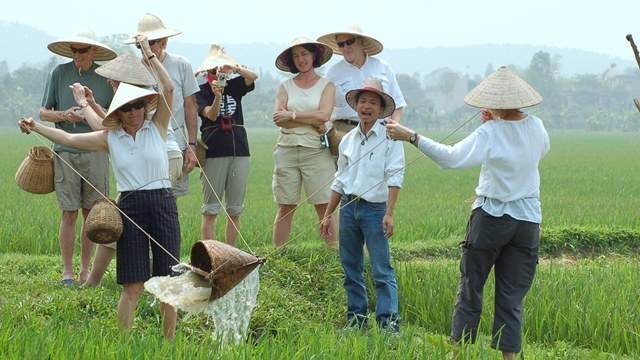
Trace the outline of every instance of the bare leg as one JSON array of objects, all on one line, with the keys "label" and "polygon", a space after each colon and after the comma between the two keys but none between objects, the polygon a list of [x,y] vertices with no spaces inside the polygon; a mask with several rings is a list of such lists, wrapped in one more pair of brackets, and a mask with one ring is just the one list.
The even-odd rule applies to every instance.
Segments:
[{"label": "bare leg", "polygon": [[88,238],[85,231],[85,223],[89,213],[90,209],[83,208],[82,211],[83,216],[80,236],[81,242],[81,261],[80,270],[78,278],[78,284],[84,284],[88,277],[95,244],[91,241]]},{"label": "bare leg", "polygon": [[59,235],[59,243],[63,265],[63,279],[74,279],[73,260],[75,237],[75,228],[78,212],[77,210],[69,211],[63,210],[60,224]]},{"label": "bare leg", "polygon": [[511,360],[515,359],[516,352],[512,352],[502,351],[503,358],[506,360]]},{"label": "bare leg", "polygon": [[273,229],[273,242],[275,246],[280,247],[286,245],[291,229],[292,221],[293,217],[296,207],[296,205],[279,204],[279,207],[275,222]]},{"label": "bare leg", "polygon": [[93,267],[86,281],[82,286],[90,287],[94,287],[100,284],[101,281],[111,261],[115,255],[116,250],[103,245],[98,245],[95,256]]},{"label": "bare leg", "polygon": [[[335,214],[332,214],[332,219],[331,226],[329,232],[332,236],[325,238],[325,243],[333,248],[338,248],[338,232],[337,225],[335,217]],[[319,221],[321,221],[324,216],[328,203],[318,204],[314,205],[316,212],[317,212]]]},{"label": "bare leg", "polygon": [[216,221],[217,215],[213,214],[203,214],[202,218],[201,229],[201,240],[215,239],[215,231]]},{"label": "bare leg", "polygon": [[170,340],[174,339],[175,332],[177,319],[177,312],[174,307],[164,302],[160,302],[160,311],[163,318],[163,334],[166,339]]},{"label": "bare leg", "polygon": [[133,283],[124,283],[118,306],[118,325],[121,330],[127,332],[131,330],[133,325],[133,319],[138,300],[143,290],[143,282],[137,282]]},{"label": "bare leg", "polygon": [[240,227],[240,215],[235,216],[229,216],[227,219],[225,237],[226,243],[235,247]]}]

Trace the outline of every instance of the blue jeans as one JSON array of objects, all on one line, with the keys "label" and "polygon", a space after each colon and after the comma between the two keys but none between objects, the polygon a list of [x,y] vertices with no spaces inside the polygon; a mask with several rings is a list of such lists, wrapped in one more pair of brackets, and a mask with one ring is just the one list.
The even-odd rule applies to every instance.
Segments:
[{"label": "blue jeans", "polygon": [[339,247],[341,262],[345,274],[344,285],[347,296],[347,316],[350,321],[354,319],[366,319],[368,307],[364,275],[364,248],[365,242],[369,252],[371,271],[375,286],[377,296],[376,319],[379,320],[384,317],[398,318],[398,293],[395,272],[390,261],[390,251],[388,239],[384,235],[382,221],[387,208],[385,203],[371,203],[364,200],[356,200],[345,206],[349,201],[349,197],[345,195],[342,199],[341,209],[339,213]]}]

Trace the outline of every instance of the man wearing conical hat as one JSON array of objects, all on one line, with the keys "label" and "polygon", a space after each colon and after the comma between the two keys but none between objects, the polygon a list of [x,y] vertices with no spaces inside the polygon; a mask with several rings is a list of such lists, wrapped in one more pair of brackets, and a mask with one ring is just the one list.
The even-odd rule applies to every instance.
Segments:
[{"label": "man wearing conical hat", "polygon": [[[98,41],[92,30],[82,30],[72,36],[61,38],[48,45],[49,50],[61,56],[71,58],[71,61],[57,66],[52,70],[48,77],[39,113],[39,117],[44,121],[52,122],[56,128],[72,133],[84,133],[93,131],[82,115],[82,109],[88,106],[105,108],[109,106],[114,94],[106,79],[96,73],[98,66],[94,61],[106,61],[116,57],[116,53],[107,46]],[[75,278],[72,259],[74,250],[76,221],[78,216],[78,210],[82,209],[83,223],[80,235],[81,247],[80,271],[78,277],[78,283],[84,283],[88,275],[94,245],[88,238],[84,230],[84,221],[95,201],[101,198],[102,194],[108,196],[109,186],[108,155],[102,153],[74,148],[55,143],[54,150],[59,156],[54,157],[55,185],[58,206],[62,211],[59,234],[59,240],[63,264],[62,285],[75,285]],[[92,88],[94,103],[77,104],[69,88],[73,83],[81,83]]]},{"label": "man wearing conical hat", "polygon": [[345,100],[358,114],[360,120],[358,126],[345,135],[339,146],[339,153],[335,178],[331,186],[331,197],[320,225],[320,232],[323,237],[331,236],[332,214],[340,204],[339,249],[341,262],[344,272],[344,285],[347,295],[347,315],[348,327],[365,327],[368,322],[368,307],[364,273],[365,256],[363,246],[367,246],[371,265],[371,274],[375,284],[377,303],[375,307],[375,318],[378,328],[383,332],[397,333],[400,329],[400,319],[398,305],[398,288],[394,269],[391,264],[389,240],[396,230],[393,215],[398,195],[404,179],[405,156],[402,144],[387,139],[385,127],[379,120],[387,118],[396,108],[393,98],[382,90],[381,80],[370,77],[361,88],[352,90],[345,95]]},{"label": "man wearing conical hat", "polygon": [[[387,133],[392,139],[410,142],[442,168],[463,168],[481,166],[475,201],[472,205],[460,263],[460,283],[452,321],[451,339],[457,343],[475,342],[482,309],[484,285],[493,267],[495,274],[495,308],[491,347],[501,350],[505,359],[513,359],[522,347],[523,299],[531,287],[537,266],[540,237],[541,212],[539,163],[550,149],[549,138],[541,119],[520,110],[541,103],[543,97],[522,79],[505,67],[501,67],[476,86],[464,99],[467,104],[482,109],[483,124],[467,137],[453,145],[441,144],[393,121],[387,124]],[[457,358],[457,350],[453,357]]]},{"label": "man wearing conical hat", "polygon": [[396,104],[396,108],[391,115],[391,119],[400,122],[403,115],[403,109],[407,105],[397,81],[394,71],[386,61],[374,56],[380,53],[383,49],[382,44],[374,38],[363,33],[362,29],[359,25],[355,24],[336,32],[329,33],[319,37],[318,41],[327,44],[335,54],[343,55],[343,59],[329,68],[326,73],[325,77],[334,83],[336,88],[336,101],[332,117],[334,131],[343,134],[351,130],[358,124],[359,120],[357,113],[346,103],[345,96],[348,91],[361,88],[369,78],[376,78],[381,81],[384,91],[392,97]]},{"label": "man wearing conical hat", "polygon": [[[148,38],[152,53],[148,54],[141,51],[142,59],[145,64],[151,66],[149,60],[156,55],[165,68],[169,72],[174,83],[174,92],[172,108],[173,117],[171,122],[168,146],[171,146],[174,138],[178,148],[169,148],[170,154],[170,160],[181,153],[183,157],[183,170],[173,187],[174,194],[179,197],[189,194],[188,183],[188,174],[195,168],[196,162],[195,154],[197,133],[197,108],[195,98],[195,94],[199,89],[190,63],[185,57],[166,51],[168,38],[180,34],[180,30],[167,28],[159,17],[148,12],[139,21],[136,34],[144,35]],[[134,44],[134,36],[124,43]]]}]

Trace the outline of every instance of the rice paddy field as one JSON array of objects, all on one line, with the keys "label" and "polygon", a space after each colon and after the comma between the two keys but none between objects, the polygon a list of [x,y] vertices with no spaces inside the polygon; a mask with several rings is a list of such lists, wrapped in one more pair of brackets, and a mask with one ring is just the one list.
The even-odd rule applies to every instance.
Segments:
[{"label": "rice paddy field", "polygon": [[[139,305],[133,332],[126,335],[117,330],[116,310],[120,289],[115,280],[115,262],[111,265],[100,287],[93,289],[60,287],[61,267],[58,244],[59,212],[54,194],[34,195],[19,189],[13,177],[31,146],[51,144],[38,136],[20,134],[18,128],[0,129],[4,152],[0,160],[1,197],[0,254],[0,328],[0,358],[90,359],[94,358],[133,359],[179,358],[202,359],[450,359],[452,347],[447,340],[458,278],[458,242],[462,239],[479,169],[441,170],[411,146],[406,145],[406,166],[405,180],[395,212],[396,233],[391,240],[392,253],[399,283],[402,329],[398,337],[382,333],[373,328],[360,333],[344,330],[346,303],[338,254],[324,245],[318,234],[318,221],[311,206],[303,203],[296,213],[289,243],[282,251],[271,246],[272,228],[277,208],[271,193],[272,151],[278,133],[271,129],[249,129],[252,156],[250,176],[238,247],[268,260],[260,269],[260,290],[246,340],[238,344],[222,344],[211,336],[214,325],[207,317],[194,316],[180,319],[174,343],[162,339],[157,302],[146,293]],[[551,132],[551,151],[541,164],[543,217],[543,241],[540,264],[532,289],[525,300],[523,356],[536,359],[640,359],[640,263],[638,257],[640,238],[640,134],[634,133]],[[191,246],[199,239],[200,225],[201,188],[198,168],[190,175],[190,195],[178,199],[182,234],[182,260],[188,262]],[[489,347],[493,308],[493,277],[485,287],[485,304],[478,343],[463,346],[461,359],[501,359],[501,355]],[[217,228],[218,240],[224,237],[224,218],[220,216]],[[373,284],[368,284],[372,310],[375,303]],[[440,141],[445,132],[426,135]],[[460,132],[446,141],[455,141],[466,134]],[[555,244],[552,251],[545,247],[545,242]]]}]

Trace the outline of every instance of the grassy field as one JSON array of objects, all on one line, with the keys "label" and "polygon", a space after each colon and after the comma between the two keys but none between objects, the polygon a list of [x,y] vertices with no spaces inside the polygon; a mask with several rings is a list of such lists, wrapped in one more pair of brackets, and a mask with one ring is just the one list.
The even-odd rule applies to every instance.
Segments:
[{"label": "grassy field", "polygon": [[[345,299],[337,253],[325,248],[317,232],[317,220],[311,206],[304,204],[297,211],[288,248],[277,252],[271,245],[271,230],[276,210],[271,194],[272,152],[276,131],[249,129],[252,155],[250,177],[239,248],[268,258],[261,270],[261,287],[246,343],[223,348],[210,337],[212,324],[204,317],[180,320],[175,344],[167,344],[159,336],[157,307],[148,296],[149,305],[141,304],[132,337],[123,337],[117,332],[115,310],[119,293],[113,264],[102,286],[93,290],[71,290],[58,287],[61,268],[57,238],[59,215],[54,194],[32,195],[15,186],[14,173],[31,146],[44,144],[35,136],[21,135],[17,128],[0,130],[0,140],[6,152],[0,160],[0,170],[3,224],[0,230],[0,282],[6,290],[0,299],[0,324],[5,331],[0,336],[0,358],[204,358],[378,359],[445,358],[451,348],[446,342],[457,283],[457,242],[462,238],[479,169],[441,170],[412,147],[406,147],[407,170],[395,216],[397,231],[391,242],[399,283],[403,330],[399,337],[388,338],[374,330],[361,335],[343,332]],[[544,253],[536,280],[525,304],[525,355],[537,359],[619,359],[640,357],[640,275],[636,249],[614,254],[605,247],[600,252],[567,256]],[[576,234],[603,231],[639,231],[640,185],[640,135],[629,133],[551,133],[551,151],[541,164],[543,216],[543,234],[562,229],[573,229]],[[192,244],[199,239],[201,192],[197,171],[190,176],[191,194],[178,200],[183,239],[182,252],[186,262]],[[501,358],[487,346],[492,312],[492,286],[488,283],[479,344],[465,348],[465,359]],[[445,133],[428,135],[439,141]],[[218,234],[221,239],[224,226],[219,221]],[[574,239],[567,239],[568,247],[573,246]]]}]

